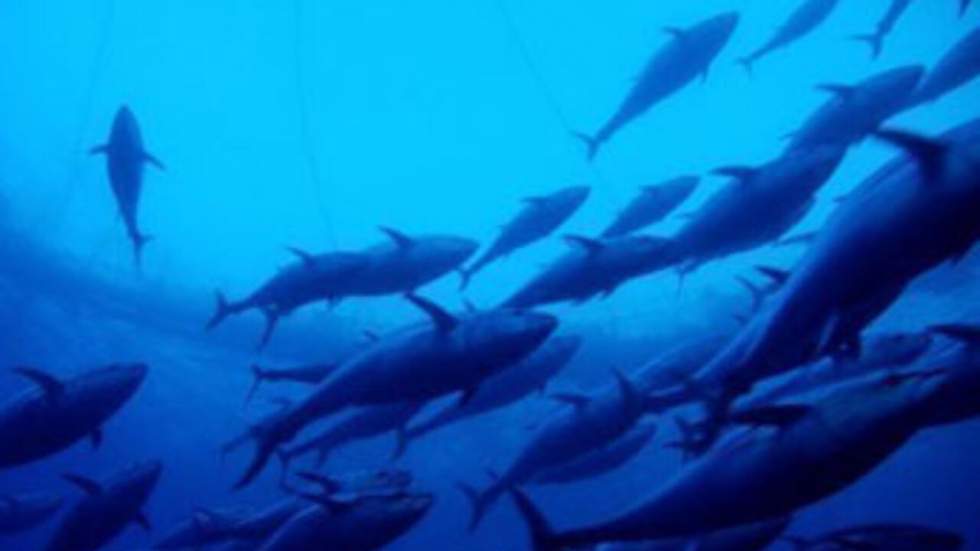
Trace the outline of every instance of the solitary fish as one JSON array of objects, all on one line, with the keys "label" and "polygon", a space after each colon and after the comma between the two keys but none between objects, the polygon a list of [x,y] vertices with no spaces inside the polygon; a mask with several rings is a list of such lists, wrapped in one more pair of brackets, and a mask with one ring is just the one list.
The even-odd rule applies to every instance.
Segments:
[{"label": "solitary fish", "polygon": [[503,227],[500,234],[487,251],[470,266],[460,270],[461,278],[461,288],[465,288],[474,274],[492,262],[551,234],[574,214],[589,196],[590,188],[583,186],[578,186],[563,189],[549,195],[525,198],[526,207],[512,220]]},{"label": "solitary fish", "polygon": [[764,44],[750,54],[738,60],[738,63],[751,73],[755,62],[761,58],[800,39],[808,34],[827,19],[838,4],[838,0],[805,0],[790,15],[786,20]]},{"label": "solitary fish", "polygon": [[699,179],[695,176],[684,176],[654,185],[644,186],[636,197],[623,209],[612,223],[602,232],[601,237],[608,238],[616,237],[632,233],[660,221],[664,218],[689,197],[698,185]]},{"label": "solitary fish", "polygon": [[116,537],[128,524],[136,523],[149,532],[150,524],[142,509],[158,481],[162,471],[162,464],[156,461],[150,461],[131,466],[113,476],[103,483],[77,475],[66,475],[65,478],[84,491],[85,496],[68,514],[56,531],[45,551],[93,551],[100,549]]},{"label": "solitary fish", "polygon": [[602,145],[623,127],[658,103],[680,90],[699,76],[706,76],[711,63],[729,40],[738,22],[738,15],[733,12],[728,12],[703,21],[688,29],[669,27],[664,30],[671,36],[671,41],[653,55],[637,78],[634,85],[614,115],[593,135],[576,134],[587,146],[587,156],[590,160],[594,158]]},{"label": "solitary fish", "polygon": [[134,260],[137,266],[141,265],[142,251],[145,244],[153,238],[140,231],[137,217],[143,182],[143,165],[149,163],[164,171],[164,165],[145,149],[138,123],[133,112],[124,104],[117,112],[113,123],[108,143],[92,147],[91,154],[105,154],[107,158],[107,166],[111,187],[133,248]]}]

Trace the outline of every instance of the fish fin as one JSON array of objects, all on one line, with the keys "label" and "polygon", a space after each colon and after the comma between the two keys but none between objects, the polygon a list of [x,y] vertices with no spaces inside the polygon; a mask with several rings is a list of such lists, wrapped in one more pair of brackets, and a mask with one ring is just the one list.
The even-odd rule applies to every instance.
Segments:
[{"label": "fish fin", "polygon": [[948,338],[960,341],[967,344],[974,345],[980,344],[980,325],[960,324],[953,323],[951,324],[938,324],[928,327],[928,331],[939,334]]},{"label": "fish fin", "polygon": [[262,310],[266,321],[264,330],[257,345],[257,350],[262,350],[268,345],[274,332],[279,320],[279,313],[271,308],[264,308]]},{"label": "fish fin", "polygon": [[856,90],[856,87],[848,85],[828,83],[826,84],[820,84],[815,87],[817,90],[827,92],[832,94],[844,101],[846,101],[852,97]]},{"label": "fish fin", "polygon": [[712,171],[713,174],[730,177],[736,180],[740,183],[746,183],[753,179],[758,173],[760,169],[746,166],[725,166],[717,168]]},{"label": "fish fin", "polygon": [[687,31],[681,28],[672,26],[666,26],[661,29],[668,35],[677,39],[684,39],[687,35]]},{"label": "fish fin", "polygon": [[479,312],[479,308],[470,300],[466,298],[462,298],[462,302],[465,310],[468,314],[475,314]]},{"label": "fish fin", "polygon": [[746,56],[736,60],[736,63],[743,68],[748,76],[750,77],[754,76],[754,63],[755,59],[751,56]]},{"label": "fish fin", "polygon": [[549,522],[537,508],[524,491],[519,488],[515,488],[509,491],[515,503],[530,532],[532,547],[534,551],[559,551],[563,548],[555,540],[555,533]]},{"label": "fish fin", "polygon": [[103,490],[100,484],[92,479],[79,475],[68,473],[62,475],[62,478],[80,489],[87,494],[92,496],[101,495]]},{"label": "fish fin", "polygon": [[155,239],[155,236],[144,234],[138,234],[132,235],[133,253],[134,263],[137,268],[141,268],[142,264],[143,249],[147,244]]},{"label": "fish fin", "polygon": [[96,427],[90,434],[90,438],[92,445],[93,449],[99,449],[103,441],[103,432],[101,427]]},{"label": "fish fin", "polygon": [[253,381],[245,397],[245,404],[248,404],[252,399],[258,390],[262,382],[266,378],[266,374],[262,367],[257,364],[253,364],[250,368],[253,375]]},{"label": "fish fin", "polygon": [[343,488],[343,484],[335,479],[312,471],[301,471],[296,473],[296,476],[321,487],[323,491],[329,494],[334,494],[340,492]]},{"label": "fish fin", "polygon": [[460,279],[459,290],[461,291],[465,290],[468,286],[473,275],[473,271],[465,268],[461,268],[456,271],[460,274]]},{"label": "fish fin", "polygon": [[[752,312],[757,312],[764,301],[765,297],[765,293],[759,287],[743,276],[736,276],[736,280],[748,291],[751,297],[752,305]],[[748,320],[742,320],[743,323]]]},{"label": "fish fin", "polygon": [[532,206],[541,206],[547,202],[547,198],[540,196],[530,196],[522,199],[522,202]]},{"label": "fish fin", "polygon": [[633,381],[628,378],[623,372],[617,369],[612,370],[617,383],[623,403],[623,408],[628,411],[632,411],[642,407],[643,399],[639,391]]},{"label": "fish fin", "polygon": [[400,231],[386,226],[379,226],[380,231],[384,233],[400,248],[404,249],[412,247],[415,242],[411,237]]},{"label": "fish fin", "polygon": [[880,56],[883,46],[884,35],[875,31],[874,33],[853,35],[850,38],[855,41],[867,44],[870,48],[871,58],[876,59]]},{"label": "fish fin", "polygon": [[144,511],[138,511],[134,516],[133,521],[147,532],[152,532],[152,526]]},{"label": "fish fin", "polygon": [[459,321],[457,318],[435,303],[412,293],[405,293],[405,298],[429,316],[431,320],[438,330],[445,333],[451,331],[458,325]]},{"label": "fish fin", "polygon": [[772,280],[774,284],[780,286],[784,285],[791,275],[789,271],[764,265],[758,265],[754,268],[761,274]]},{"label": "fish fin", "polygon": [[597,138],[585,133],[579,132],[573,132],[572,135],[586,145],[586,154],[587,160],[592,161],[596,156],[601,146],[602,142]]},{"label": "fish fin", "polygon": [[11,371],[28,379],[37,385],[44,391],[46,398],[50,401],[56,400],[65,393],[65,386],[62,382],[52,375],[33,367],[23,366],[19,366],[11,369]]},{"label": "fish fin", "polygon": [[290,246],[286,246],[285,249],[289,252],[296,256],[307,268],[315,268],[316,266],[315,259],[313,255],[303,250],[296,247]]},{"label": "fish fin", "polygon": [[571,392],[558,392],[548,395],[548,398],[560,402],[574,406],[577,409],[581,409],[587,406],[591,401],[591,397],[581,393]]},{"label": "fish fin", "polygon": [[276,443],[270,436],[260,433],[253,428],[248,435],[238,438],[225,446],[223,451],[236,447],[247,440],[250,437],[256,439],[255,454],[251,462],[246,470],[232,488],[238,490],[248,486],[262,472],[276,448]]},{"label": "fish fin", "polygon": [[290,465],[294,455],[287,449],[281,446],[276,449],[274,453],[280,464],[280,486],[286,488]]},{"label": "fish fin", "polygon": [[563,240],[572,245],[578,246],[584,249],[590,254],[595,254],[601,251],[605,245],[600,240],[578,235],[566,235]]},{"label": "fish fin", "polygon": [[473,487],[463,482],[457,482],[456,485],[458,489],[467,499],[470,503],[472,511],[468,529],[471,533],[475,530],[482,520],[486,513],[489,503],[485,497],[486,494],[482,494]]},{"label": "fish fin", "polygon": [[776,246],[785,246],[809,243],[816,239],[818,233],[816,230],[811,232],[807,232],[784,238],[780,239],[773,244]]},{"label": "fish fin", "polygon": [[912,133],[894,130],[882,129],[873,133],[874,136],[899,148],[914,159],[922,171],[924,177],[928,180],[934,180],[941,174],[949,150],[948,146],[935,140]]},{"label": "fish fin", "polygon": [[143,161],[154,166],[158,169],[162,171],[166,171],[165,165],[157,158],[148,152],[144,150],[142,154],[143,158]]},{"label": "fish fin", "polygon": [[215,290],[215,301],[216,303],[215,312],[205,326],[205,330],[211,330],[217,326],[233,312],[233,308],[220,290]]},{"label": "fish fin", "polygon": [[99,144],[89,149],[89,154],[92,155],[104,154],[108,154],[109,148],[109,144]]},{"label": "fish fin", "polygon": [[812,406],[791,404],[793,405],[780,405],[762,406],[734,412],[728,415],[728,422],[758,426],[769,425],[785,428],[794,424],[804,417],[812,410]]}]

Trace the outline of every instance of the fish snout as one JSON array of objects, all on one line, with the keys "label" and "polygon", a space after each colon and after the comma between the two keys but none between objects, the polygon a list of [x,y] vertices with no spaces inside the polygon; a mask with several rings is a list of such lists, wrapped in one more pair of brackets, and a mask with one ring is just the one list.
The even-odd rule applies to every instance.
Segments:
[{"label": "fish snout", "polygon": [[141,362],[115,364],[110,367],[113,375],[119,383],[120,386],[129,392],[135,391],[143,382],[148,374],[149,366]]}]

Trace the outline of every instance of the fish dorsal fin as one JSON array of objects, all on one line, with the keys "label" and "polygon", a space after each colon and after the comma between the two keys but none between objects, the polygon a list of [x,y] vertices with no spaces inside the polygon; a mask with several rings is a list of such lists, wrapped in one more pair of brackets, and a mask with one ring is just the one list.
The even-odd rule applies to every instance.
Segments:
[{"label": "fish dorsal fin", "polygon": [[313,255],[303,250],[296,247],[290,246],[286,246],[285,249],[291,253],[299,259],[306,267],[311,268],[315,268],[315,260]]},{"label": "fish dorsal fin", "polygon": [[567,404],[574,406],[577,409],[581,409],[587,406],[591,401],[591,397],[582,393],[574,392],[558,392],[550,394],[548,398]]},{"label": "fish dorsal fin", "polygon": [[63,395],[65,389],[64,384],[55,377],[47,373],[36,368],[25,366],[12,367],[12,371],[28,379],[36,384],[42,389],[49,400],[53,400]]},{"label": "fish dorsal fin", "polygon": [[687,35],[687,30],[674,26],[666,26],[662,28],[665,33],[674,38],[679,39],[685,39]]},{"label": "fish dorsal fin", "polygon": [[623,402],[624,408],[631,411],[643,402],[639,391],[630,379],[618,369],[613,369],[613,374],[616,379],[620,394]]},{"label": "fish dorsal fin", "polygon": [[734,165],[720,167],[712,171],[715,174],[730,177],[743,184],[748,182],[754,178],[758,173],[759,169],[753,167]]},{"label": "fish dorsal fin", "polygon": [[411,293],[405,294],[405,298],[429,316],[438,330],[442,332],[448,332],[454,329],[458,325],[459,321],[457,318],[435,303]]},{"label": "fish dorsal fin", "polygon": [[939,324],[928,327],[929,331],[971,345],[975,345],[980,344],[980,326],[976,325],[962,324]]},{"label": "fish dorsal fin", "polygon": [[880,130],[874,133],[876,137],[901,149],[907,154],[912,157],[921,169],[926,180],[933,180],[941,173],[949,149],[947,145],[932,139],[911,133],[893,130]]},{"label": "fish dorsal fin", "polygon": [[759,273],[765,276],[771,280],[777,285],[784,285],[791,275],[789,271],[765,265],[759,265],[755,267]]},{"label": "fish dorsal fin", "polygon": [[310,471],[302,471],[295,474],[300,478],[304,480],[318,485],[328,494],[334,494],[340,491],[343,487],[342,483],[335,479],[334,478]]},{"label": "fish dorsal fin", "polygon": [[524,203],[535,207],[543,205],[547,201],[547,197],[537,196],[530,196],[522,199]]},{"label": "fish dorsal fin", "polygon": [[820,84],[816,86],[817,90],[830,93],[844,101],[849,100],[854,94],[857,89],[853,86],[838,84],[828,83],[826,84]]},{"label": "fish dorsal fin", "polygon": [[412,247],[415,242],[411,237],[400,231],[386,226],[380,226],[379,229],[389,237],[398,247],[403,249]]},{"label": "fish dorsal fin", "polygon": [[605,246],[602,242],[596,239],[578,235],[566,235],[564,238],[566,242],[572,245],[580,247],[587,251],[590,254],[596,254],[602,250]]},{"label": "fish dorsal fin", "polygon": [[62,478],[79,488],[88,495],[93,496],[99,495],[103,493],[103,489],[99,483],[89,478],[71,473],[62,475]]},{"label": "fish dorsal fin", "polygon": [[796,423],[811,411],[811,405],[773,405],[747,409],[730,414],[728,420],[733,423],[757,426],[776,426],[780,428],[786,428]]}]

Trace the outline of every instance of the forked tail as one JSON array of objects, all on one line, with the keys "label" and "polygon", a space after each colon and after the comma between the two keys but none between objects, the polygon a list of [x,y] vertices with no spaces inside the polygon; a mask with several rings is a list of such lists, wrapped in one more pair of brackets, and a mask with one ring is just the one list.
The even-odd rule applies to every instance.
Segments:
[{"label": "forked tail", "polygon": [[736,60],[736,63],[743,68],[749,77],[752,77],[754,74],[754,69],[753,65],[755,60],[752,56],[746,56]]},{"label": "forked tail", "polygon": [[548,521],[524,492],[519,487],[509,491],[522,517],[529,528],[532,547],[535,551],[559,551],[563,548],[556,540],[556,534]]},{"label": "forked tail", "polygon": [[142,255],[145,245],[154,239],[154,236],[136,233],[132,236],[132,240],[134,264],[137,269],[140,269],[142,265]]},{"label": "forked tail", "polygon": [[867,44],[870,47],[872,59],[877,59],[881,53],[883,45],[884,35],[879,32],[874,32],[874,33],[854,35],[850,39]]},{"label": "forked tail", "polygon": [[263,381],[266,379],[267,375],[265,371],[258,364],[252,364],[251,369],[253,376],[253,382],[245,398],[245,403],[248,404],[254,396]]},{"label": "forked tail", "polygon": [[598,138],[582,132],[573,132],[573,135],[579,140],[584,143],[587,149],[586,154],[588,160],[591,161],[595,158],[603,142]]},{"label": "forked tail", "polygon": [[471,505],[471,517],[468,529],[471,533],[477,528],[485,516],[490,505],[494,502],[501,492],[496,484],[481,493],[473,487],[463,482],[458,482],[457,487],[461,492],[469,501]]}]

